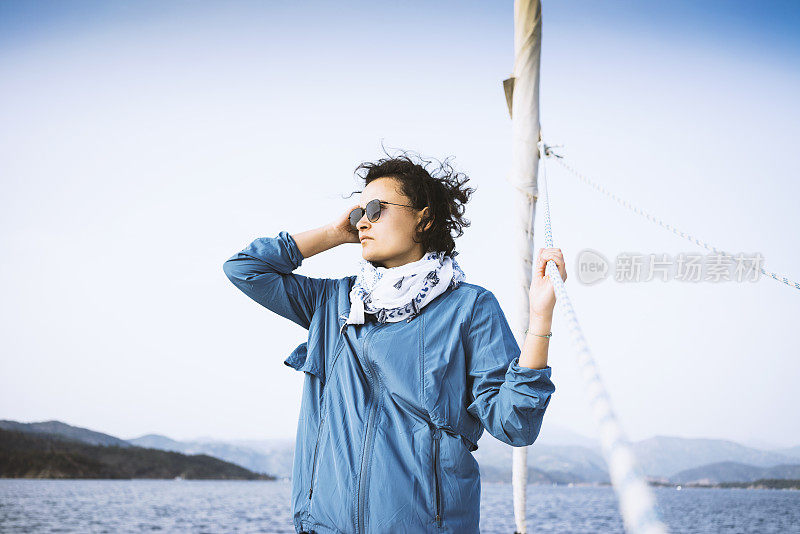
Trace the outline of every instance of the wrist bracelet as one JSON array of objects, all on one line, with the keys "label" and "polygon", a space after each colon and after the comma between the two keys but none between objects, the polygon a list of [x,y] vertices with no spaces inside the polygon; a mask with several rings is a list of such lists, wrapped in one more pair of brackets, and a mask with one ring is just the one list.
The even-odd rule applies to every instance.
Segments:
[{"label": "wrist bracelet", "polygon": [[552,335],[552,331],[545,335],[541,335],[533,333],[534,332],[529,332],[529,328],[526,328],[525,331],[526,334],[529,334],[534,335],[539,337],[550,338]]}]

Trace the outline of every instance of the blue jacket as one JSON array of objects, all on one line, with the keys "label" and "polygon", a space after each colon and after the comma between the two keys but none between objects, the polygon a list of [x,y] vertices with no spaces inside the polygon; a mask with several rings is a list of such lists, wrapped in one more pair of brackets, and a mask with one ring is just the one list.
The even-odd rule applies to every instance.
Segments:
[{"label": "blue jacket", "polygon": [[344,324],[350,309],[349,292],[356,277],[314,278],[292,273],[304,260],[289,232],[281,231],[275,238],[259,238],[224,263],[224,272],[234,285],[261,305],[308,330],[308,337],[283,363],[305,374],[293,465],[291,508],[296,530],[317,533],[479,533],[480,497],[480,469],[472,454],[485,427],[496,438],[512,446],[532,445],[540,432],[543,416],[555,389],[550,379],[552,368],[536,369],[519,366],[520,349],[495,295],[479,285],[463,282],[436,297],[410,319],[380,324],[369,314],[364,325]]}]

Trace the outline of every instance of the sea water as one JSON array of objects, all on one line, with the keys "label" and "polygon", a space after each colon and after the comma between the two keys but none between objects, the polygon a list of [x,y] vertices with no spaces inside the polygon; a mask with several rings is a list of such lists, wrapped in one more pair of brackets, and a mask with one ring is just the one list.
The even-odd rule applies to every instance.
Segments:
[{"label": "sea water", "polygon": [[[172,532],[217,533],[233,532],[294,533],[289,511],[291,481],[102,480],[56,480],[0,479],[0,532],[70,532],[81,533]],[[673,533],[800,533],[800,491],[768,490],[672,488],[653,487],[661,516]],[[556,486],[529,485],[527,495],[527,531],[538,533],[624,533],[615,493],[610,487]],[[512,534],[514,524],[511,484],[482,483],[481,533]]]}]

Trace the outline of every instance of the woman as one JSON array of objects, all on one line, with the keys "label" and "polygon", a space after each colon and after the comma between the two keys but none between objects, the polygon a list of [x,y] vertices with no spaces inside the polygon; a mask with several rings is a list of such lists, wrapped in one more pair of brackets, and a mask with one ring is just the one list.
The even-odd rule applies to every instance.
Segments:
[{"label": "woman", "polygon": [[[546,260],[554,260],[564,281],[567,275],[560,249],[540,249],[530,290],[530,326],[521,352],[497,299],[491,291],[467,281],[456,261],[452,229],[460,236],[468,222],[461,217],[471,192],[455,172],[436,177],[404,155],[358,166],[367,170],[360,199],[329,225],[294,234],[282,231],[275,237],[259,238],[224,263],[224,272],[235,285],[259,304],[309,330],[308,340],[296,348],[283,363],[306,373],[294,457],[291,504],[296,531],[311,533],[479,533],[480,493],[479,467],[472,454],[484,428],[501,441],[517,447],[532,444],[538,436],[545,410],[555,389],[547,361],[549,335],[556,295],[545,273]],[[362,257],[359,274],[342,278],[312,278],[292,273],[305,259],[343,243],[360,243]],[[510,270],[501,262],[498,275],[503,276]]]}]

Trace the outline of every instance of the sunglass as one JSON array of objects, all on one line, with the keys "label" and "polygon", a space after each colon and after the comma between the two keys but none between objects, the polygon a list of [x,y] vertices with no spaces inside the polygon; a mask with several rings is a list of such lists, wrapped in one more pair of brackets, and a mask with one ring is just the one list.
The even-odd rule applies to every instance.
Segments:
[{"label": "sunglass", "polygon": [[367,218],[370,222],[376,222],[380,216],[382,208],[382,204],[388,204],[413,208],[414,206],[393,203],[379,200],[380,199],[374,199],[366,204],[366,209],[359,207],[355,208],[350,212],[349,219],[352,226],[357,228],[358,223],[366,212]]}]

